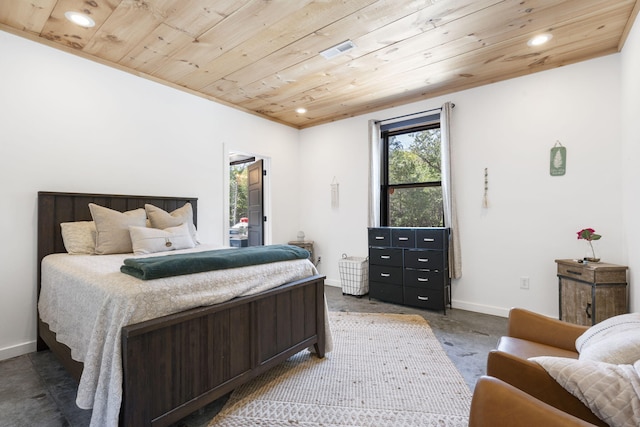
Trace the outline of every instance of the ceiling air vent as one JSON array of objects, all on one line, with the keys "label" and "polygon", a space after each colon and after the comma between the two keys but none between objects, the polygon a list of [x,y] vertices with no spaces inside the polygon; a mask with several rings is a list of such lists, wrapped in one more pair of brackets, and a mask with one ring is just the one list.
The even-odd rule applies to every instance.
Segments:
[{"label": "ceiling air vent", "polygon": [[352,49],[355,48],[355,44],[351,40],[347,40],[337,45],[320,52],[320,54],[326,59],[331,59]]}]

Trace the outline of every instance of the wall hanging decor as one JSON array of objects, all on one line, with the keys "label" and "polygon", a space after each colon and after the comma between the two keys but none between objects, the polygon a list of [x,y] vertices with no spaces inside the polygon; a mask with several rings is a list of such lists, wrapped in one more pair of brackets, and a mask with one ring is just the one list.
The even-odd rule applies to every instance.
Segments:
[{"label": "wall hanging decor", "polygon": [[339,207],[339,185],[335,177],[334,177],[332,182],[331,185],[331,206],[334,210],[335,209]]},{"label": "wall hanging decor", "polygon": [[565,175],[566,169],[566,148],[559,142],[561,141],[557,141],[551,149],[550,156],[550,176],[561,176]]},{"label": "wall hanging decor", "polygon": [[484,193],[482,202],[482,206],[483,208],[487,208],[489,207],[488,196],[488,168],[484,168]]}]

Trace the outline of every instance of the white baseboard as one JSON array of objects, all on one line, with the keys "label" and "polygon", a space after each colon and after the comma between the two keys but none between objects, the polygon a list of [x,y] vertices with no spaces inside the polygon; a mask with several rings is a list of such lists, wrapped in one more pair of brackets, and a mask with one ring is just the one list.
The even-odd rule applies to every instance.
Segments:
[{"label": "white baseboard", "polygon": [[334,287],[338,287],[341,288],[341,282],[338,280],[329,279],[325,279],[325,285]]},{"label": "white baseboard", "polygon": [[0,349],[0,361],[23,355],[29,353],[37,351],[37,346],[36,341],[31,341],[26,343]]},{"label": "white baseboard", "polygon": [[[506,308],[484,305],[462,301],[456,300],[452,300],[452,307],[455,308],[475,312],[503,317],[507,318],[510,309]],[[340,288],[341,284],[340,280],[330,279],[325,279],[325,285]]]},{"label": "white baseboard", "polygon": [[456,300],[452,300],[452,306],[454,309],[458,309],[470,311],[479,313],[492,315],[507,318],[510,310],[510,308],[497,307],[493,306],[479,304],[463,301]]}]

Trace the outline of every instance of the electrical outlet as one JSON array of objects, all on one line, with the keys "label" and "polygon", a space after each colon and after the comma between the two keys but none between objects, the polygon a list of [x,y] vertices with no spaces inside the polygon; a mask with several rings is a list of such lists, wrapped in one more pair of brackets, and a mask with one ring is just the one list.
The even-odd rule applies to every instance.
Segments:
[{"label": "electrical outlet", "polygon": [[527,290],[529,289],[529,277],[521,277],[520,280],[520,289]]}]

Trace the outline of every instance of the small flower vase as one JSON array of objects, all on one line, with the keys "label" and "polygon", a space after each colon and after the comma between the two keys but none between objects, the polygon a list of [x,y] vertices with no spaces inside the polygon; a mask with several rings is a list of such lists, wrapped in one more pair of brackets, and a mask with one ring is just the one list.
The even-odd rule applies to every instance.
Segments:
[{"label": "small flower vase", "polygon": [[591,262],[596,263],[600,261],[600,260],[601,259],[596,256],[594,241],[587,241],[587,246],[585,254],[583,260],[587,262]]}]

